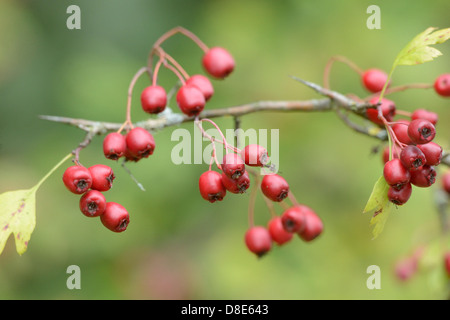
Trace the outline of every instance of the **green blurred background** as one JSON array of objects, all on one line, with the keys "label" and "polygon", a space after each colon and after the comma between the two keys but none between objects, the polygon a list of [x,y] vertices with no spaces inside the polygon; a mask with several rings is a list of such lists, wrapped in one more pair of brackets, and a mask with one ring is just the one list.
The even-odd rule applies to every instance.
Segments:
[{"label": "green blurred background", "polygon": [[[395,262],[439,234],[439,223],[433,203],[433,192],[438,184],[429,189],[414,189],[411,200],[392,214],[381,237],[372,240],[369,216],[361,214],[374,184],[382,172],[381,158],[370,151],[380,143],[349,130],[333,113],[257,113],[242,118],[242,128],[280,129],[280,169],[299,201],[313,207],[325,223],[325,234],[310,244],[297,239],[282,247],[276,247],[261,260],[247,251],[243,239],[247,226],[248,193],[241,196],[229,194],[222,202],[211,204],[200,198],[197,185],[198,178],[208,165],[175,165],[170,161],[171,150],[176,143],[169,140],[174,127],[155,133],[157,147],[153,157],[128,166],[148,191],[142,193],[119,164],[104,159],[101,148],[102,139],[98,136],[80,155],[84,165],[109,164],[116,173],[115,187],[106,194],[108,201],[118,201],[130,211],[131,222],[126,233],[115,234],[103,227],[99,220],[85,218],[78,210],[78,197],[68,192],[61,182],[62,167],[37,192],[37,224],[26,253],[18,256],[11,236],[0,259],[0,299],[439,299],[444,297],[440,266],[438,276],[421,273],[406,283],[399,282],[393,271]],[[428,27],[450,27],[448,0],[420,1],[256,1],[200,1],[88,0],[82,1],[0,0],[0,192],[31,187],[83,139],[84,133],[72,127],[37,119],[43,114],[117,122],[124,121],[127,89],[132,76],[146,61],[151,45],[163,33],[178,25],[193,31],[209,46],[223,46],[233,54],[236,61],[236,70],[226,81],[214,81],[216,93],[207,108],[218,108],[261,100],[311,99],[319,96],[288,77],[292,75],[321,84],[324,65],[332,55],[344,55],[363,68],[376,67],[388,70],[400,49],[414,36]],[[391,95],[400,109],[428,108],[439,113],[441,123],[436,140],[449,150],[450,127],[444,123],[450,117],[449,101],[438,97],[433,90],[411,90]],[[399,67],[394,74],[393,85],[416,82],[433,82],[438,74],[450,71],[450,43],[437,46],[445,55],[435,61],[413,67]],[[182,64],[190,74],[202,72],[199,49],[181,35],[166,42],[163,47]],[[331,87],[341,92],[365,95],[357,75],[344,65],[336,63],[332,72]],[[66,29],[67,8],[71,3],[81,7],[81,30]],[[381,30],[368,30],[366,7],[375,3],[381,7]],[[137,82],[132,109],[133,122],[147,119],[139,105],[139,91],[149,83],[144,78]],[[66,268],[77,264],[81,269],[81,290],[68,290]],[[381,290],[368,290],[366,268],[377,264],[381,270]],[[265,224],[270,214],[259,195],[256,206],[256,223]],[[170,88],[176,79],[164,69],[160,77],[161,84]],[[234,127],[231,119],[221,119],[216,121],[222,129]],[[192,130],[192,123],[181,127]]]}]

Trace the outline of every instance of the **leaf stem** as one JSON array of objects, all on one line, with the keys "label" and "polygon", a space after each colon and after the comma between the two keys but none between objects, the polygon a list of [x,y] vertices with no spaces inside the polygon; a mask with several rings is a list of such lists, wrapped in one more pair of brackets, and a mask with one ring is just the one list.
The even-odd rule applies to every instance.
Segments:
[{"label": "leaf stem", "polygon": [[59,162],[43,177],[32,189],[37,190],[46,179],[52,174],[66,161],[74,155],[71,153],[70,153],[67,155]]}]

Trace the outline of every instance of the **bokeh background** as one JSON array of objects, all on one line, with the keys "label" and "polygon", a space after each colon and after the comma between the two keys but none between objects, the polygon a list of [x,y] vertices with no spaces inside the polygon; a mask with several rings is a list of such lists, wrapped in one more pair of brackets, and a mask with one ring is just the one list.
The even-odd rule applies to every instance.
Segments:
[{"label": "bokeh background", "polygon": [[[408,282],[400,282],[393,272],[396,261],[412,253],[416,247],[438,240],[440,227],[433,201],[438,184],[429,189],[414,189],[411,200],[392,214],[382,235],[373,241],[368,215],[361,214],[374,184],[383,171],[380,156],[371,152],[380,142],[352,132],[332,113],[257,113],[242,118],[242,128],[280,129],[280,169],[299,201],[315,209],[326,225],[323,235],[311,244],[296,239],[283,247],[276,247],[264,258],[258,259],[245,248],[243,237],[247,227],[248,193],[241,196],[229,194],[222,202],[211,204],[201,198],[197,188],[198,178],[208,165],[175,165],[170,161],[171,150],[176,143],[170,140],[173,127],[155,133],[157,147],[153,157],[128,166],[147,191],[141,191],[119,164],[104,159],[101,148],[102,138],[98,136],[80,155],[85,166],[100,163],[111,165],[116,174],[115,187],[106,194],[108,201],[118,201],[130,211],[131,222],[126,232],[117,235],[103,227],[99,220],[85,218],[78,210],[78,197],[67,191],[61,181],[64,166],[48,179],[37,193],[37,224],[26,253],[19,257],[11,237],[0,257],[0,299],[438,299],[445,298],[442,266],[438,264],[419,273]],[[215,81],[216,94],[206,107],[219,108],[261,100],[317,99],[316,93],[289,78],[293,75],[321,84],[325,63],[334,55],[344,55],[363,68],[376,67],[388,70],[400,49],[414,36],[428,27],[450,27],[448,0],[420,1],[267,1],[182,1],[106,0],[86,1],[0,0],[0,192],[31,187],[83,139],[84,133],[76,128],[37,119],[42,114],[116,122],[124,121],[127,89],[132,76],[146,61],[151,45],[163,33],[178,25],[193,31],[209,46],[223,46],[233,54],[237,65],[234,73],[224,81]],[[438,97],[433,90],[412,90],[392,95],[399,109],[428,108],[440,114],[437,141],[449,150],[450,127],[446,123],[450,115],[450,100]],[[424,65],[397,68],[392,85],[417,82],[431,83],[439,74],[450,71],[450,42],[438,47],[445,55]],[[165,43],[164,48],[182,64],[189,73],[203,72],[200,65],[201,51],[183,36],[176,36]],[[337,91],[366,96],[358,76],[345,65],[337,64],[332,69],[331,87]],[[71,3],[81,7],[81,30],[66,29],[67,8]],[[381,30],[368,30],[366,7],[375,3],[381,7]],[[149,82],[143,77],[136,85],[132,112],[133,122],[147,119],[139,105],[139,93]],[[81,290],[70,290],[66,287],[67,269],[71,264],[81,267]],[[369,290],[366,285],[369,265],[378,265],[381,271],[381,290]],[[257,196],[256,223],[265,224],[270,216],[262,198]],[[160,82],[169,89],[174,83],[175,77],[163,69]],[[221,129],[233,128],[232,119],[216,120]],[[183,124],[183,128],[193,131],[193,124]]]}]

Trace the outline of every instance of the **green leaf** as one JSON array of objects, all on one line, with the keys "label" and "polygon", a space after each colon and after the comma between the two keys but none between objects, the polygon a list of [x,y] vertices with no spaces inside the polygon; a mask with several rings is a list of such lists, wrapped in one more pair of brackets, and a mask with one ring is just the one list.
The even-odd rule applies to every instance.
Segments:
[{"label": "green leaf", "polygon": [[394,62],[394,66],[401,65],[413,65],[420,64],[425,62],[430,61],[443,54],[439,50],[428,46],[442,43],[450,38],[450,28],[442,29],[435,32],[436,28],[430,27],[423,32],[418,35],[405,47],[401,50]]},{"label": "green leaf", "polygon": [[373,239],[379,236],[383,230],[386,222],[390,214],[392,208],[392,204],[389,200],[387,195],[389,188],[389,186],[382,175],[376,182],[370,197],[364,209],[363,213],[373,213],[372,219],[369,224],[374,226],[373,231],[372,229]]}]

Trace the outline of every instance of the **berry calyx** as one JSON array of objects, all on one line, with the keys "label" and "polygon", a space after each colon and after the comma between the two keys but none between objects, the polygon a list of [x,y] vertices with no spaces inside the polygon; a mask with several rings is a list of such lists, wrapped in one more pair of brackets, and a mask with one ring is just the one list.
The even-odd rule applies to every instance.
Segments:
[{"label": "berry calyx", "polygon": [[289,186],[287,182],[284,178],[277,174],[270,174],[264,176],[261,183],[261,189],[264,195],[271,200],[275,202],[280,202],[285,199],[288,195],[289,191]]},{"label": "berry calyx", "polygon": [[103,143],[103,150],[104,154],[107,159],[116,160],[123,156],[125,156],[124,155],[126,151],[126,143],[125,138],[122,134],[115,132],[111,132],[113,133],[110,133],[104,138]]},{"label": "berry calyx", "polygon": [[233,71],[235,66],[235,62],[231,54],[225,49],[221,47],[213,47],[208,50],[204,55],[202,61],[203,66],[207,73],[215,78],[222,79],[226,77]]},{"label": "berry calyx", "polygon": [[107,202],[106,207],[104,213],[100,217],[102,224],[107,228],[112,231],[117,233],[122,232],[126,230],[129,224],[130,220],[128,211],[121,205],[117,203],[113,202]]},{"label": "berry calyx", "polygon": [[411,177],[410,171],[406,169],[398,158],[396,158],[389,161],[384,165],[383,174],[386,181],[389,185],[399,190],[404,184],[408,183]]},{"label": "berry calyx", "polygon": [[210,80],[205,76],[200,74],[197,74],[192,76],[186,80],[186,85],[192,86],[196,87],[203,93],[205,101],[206,102],[211,98],[214,93],[214,89],[212,84]]},{"label": "berry calyx", "polygon": [[249,228],[245,234],[245,242],[248,249],[259,257],[261,257],[267,253],[271,248],[272,244],[272,240],[269,231],[265,228],[261,226],[254,226]]},{"label": "berry calyx", "polygon": [[435,80],[434,87],[435,91],[441,96],[446,97],[450,97],[450,74],[442,74]]},{"label": "berry calyx", "polygon": [[236,179],[232,179],[228,177],[225,173],[222,173],[222,182],[225,188],[232,193],[237,194],[245,193],[245,192],[250,186],[250,181],[249,176],[247,171],[245,171],[240,177]]},{"label": "berry calyx", "polygon": [[309,242],[315,239],[322,234],[323,230],[323,223],[321,219],[311,208],[304,206],[305,224],[304,229],[298,232],[297,233],[302,240]]},{"label": "berry calyx", "polygon": [[167,96],[166,92],[164,88],[158,85],[152,85],[147,87],[142,91],[141,96],[141,104],[142,108],[146,113],[155,114],[162,112],[166,108],[167,100]]},{"label": "berry calyx", "polygon": [[144,158],[146,158],[153,154],[155,147],[155,142],[153,137],[151,133],[141,127],[135,127],[128,132],[126,136],[126,144],[127,148],[125,156],[132,157],[138,160]]},{"label": "berry calyx", "polygon": [[422,119],[430,121],[435,127],[438,121],[438,114],[434,112],[428,110],[422,109],[416,109],[411,115],[411,120]]},{"label": "berry calyx", "polygon": [[90,173],[88,169],[80,165],[75,165],[67,168],[63,175],[63,182],[67,189],[73,193],[78,194],[83,194],[91,188],[92,182],[92,178]]},{"label": "berry calyx", "polygon": [[259,145],[255,144],[251,144],[244,147],[241,152],[241,156],[245,163],[245,164],[249,166],[260,167],[264,166],[268,161],[268,155],[267,150],[263,147]]},{"label": "berry calyx", "polygon": [[388,193],[388,199],[393,203],[400,206],[401,205],[405,204],[409,199],[411,195],[412,191],[412,187],[410,183],[406,183],[399,189],[392,187],[389,188]]},{"label": "berry calyx", "polygon": [[106,200],[104,196],[100,191],[94,190],[90,190],[83,194],[80,200],[79,206],[81,211],[85,216],[90,217],[95,217],[99,216],[103,214],[106,208]]},{"label": "berry calyx", "polygon": [[222,179],[222,175],[215,171],[210,170],[203,173],[202,174],[199,179],[199,188],[202,198],[212,203],[218,201],[222,201],[226,194],[226,189],[223,184]]},{"label": "berry calyx", "polygon": [[[394,102],[388,99],[384,98],[382,98],[381,103],[377,108],[370,108],[366,109],[366,114],[368,119],[374,123],[377,124],[382,125],[383,121],[379,118],[379,111],[377,110],[381,109],[381,112],[384,118],[389,122],[391,122],[396,113],[396,107]],[[378,104],[379,100],[379,97],[374,97],[368,102],[374,105]]]},{"label": "berry calyx", "polygon": [[189,116],[195,116],[199,114],[204,109],[205,103],[205,98],[203,94],[196,86],[188,85],[184,85],[178,90],[176,98],[177,103],[181,111],[185,114]]},{"label": "berry calyx", "polygon": [[245,170],[245,164],[240,155],[235,153],[227,153],[223,158],[222,165],[222,169],[224,174],[228,177],[232,179],[237,179],[244,174]]},{"label": "berry calyx", "polygon": [[307,207],[297,205],[299,206],[294,206],[285,210],[281,216],[281,220],[283,227],[286,232],[292,233],[299,232],[303,230],[305,226],[305,210],[307,210]]},{"label": "berry calyx", "polygon": [[92,179],[92,183],[91,188],[95,190],[102,191],[108,191],[112,186],[113,181],[115,178],[113,171],[110,167],[102,164],[98,164],[90,167],[88,169],[91,175]]},{"label": "berry calyx", "polygon": [[439,165],[442,159],[443,155],[443,149],[441,146],[434,142],[428,142],[430,143],[422,144],[418,144],[417,147],[422,151],[425,156],[426,160],[426,163],[431,166],[434,166]]},{"label": "berry calyx", "polygon": [[436,131],[434,126],[430,121],[422,119],[417,119],[411,121],[408,127],[408,135],[414,144],[424,144],[429,142],[433,140],[436,134]]},{"label": "berry calyx", "polygon": [[400,155],[400,159],[404,167],[408,170],[416,170],[421,168],[426,162],[426,158],[423,152],[417,146],[411,145],[407,145],[409,146],[404,147],[401,152]]},{"label": "berry calyx", "polygon": [[373,68],[374,69],[369,69],[365,71],[362,75],[362,81],[365,88],[369,91],[373,93],[375,93],[380,92],[383,88],[385,84],[388,79],[388,74],[382,70]]},{"label": "berry calyx", "polygon": [[287,242],[291,240],[293,237],[293,233],[288,232],[284,229],[281,217],[276,217],[272,218],[268,223],[268,230],[272,240],[278,244],[278,245],[282,245]]},{"label": "berry calyx", "polygon": [[411,171],[411,175],[410,182],[414,185],[418,187],[424,187],[422,188],[429,187],[435,183],[436,173],[436,172],[433,166],[425,165],[421,168],[421,169],[413,171]]}]

